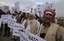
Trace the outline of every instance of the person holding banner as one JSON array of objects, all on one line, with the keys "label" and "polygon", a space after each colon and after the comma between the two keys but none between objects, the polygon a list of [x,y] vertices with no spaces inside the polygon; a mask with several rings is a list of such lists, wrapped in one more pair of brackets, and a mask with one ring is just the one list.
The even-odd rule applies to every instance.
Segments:
[{"label": "person holding banner", "polygon": [[29,16],[28,21],[27,19],[24,25],[26,30],[24,31],[28,34],[30,32],[36,35],[38,33],[38,29],[40,25],[40,24],[35,18],[35,14],[33,13],[29,13]]},{"label": "person holding banner", "polygon": [[8,11],[7,9],[6,14],[11,14],[9,9]]},{"label": "person holding banner", "polygon": [[55,22],[55,16],[56,14],[54,10],[49,8],[48,8],[44,10],[43,21],[43,23],[42,23],[38,32],[38,36],[40,36],[40,37],[45,39],[47,41],[64,41],[64,28],[53,22]]},{"label": "person holding banner", "polygon": [[13,12],[12,18],[16,19],[18,15],[18,12],[14,11],[16,12]]},{"label": "person holding banner", "polygon": [[[12,17],[12,18],[17,20],[18,12],[16,11],[14,11]],[[13,36],[13,28],[11,28],[11,33],[12,31],[11,35],[12,34],[11,40],[16,40],[18,38],[15,36]],[[16,20],[16,22],[17,22],[17,21]]]},{"label": "person holding banner", "polygon": [[[1,21],[0,32],[0,36],[2,34],[3,28],[3,23]],[[5,14],[0,8],[0,19],[1,17],[1,16]]]},{"label": "person holding banner", "polygon": [[26,21],[27,21],[29,17],[29,13],[26,13],[25,16],[25,18],[22,24],[24,25]]},{"label": "person holding banner", "polygon": [[17,17],[17,23],[21,23],[21,19],[22,13],[20,10]]},{"label": "person holding banner", "polygon": [[21,16],[21,25],[25,19],[25,14],[27,13],[23,12]]},{"label": "person holding banner", "polygon": [[[10,28],[8,27],[8,23],[7,22],[3,25],[5,26],[4,29],[4,35],[2,36],[6,36],[9,37],[10,35]],[[11,15],[10,10],[7,10],[6,13],[6,15]]]}]

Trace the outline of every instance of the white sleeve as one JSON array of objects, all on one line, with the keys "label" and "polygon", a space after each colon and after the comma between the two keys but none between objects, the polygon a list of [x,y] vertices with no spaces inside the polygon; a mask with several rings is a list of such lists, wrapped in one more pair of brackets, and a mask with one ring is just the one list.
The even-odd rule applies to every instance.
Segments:
[{"label": "white sleeve", "polygon": [[29,24],[25,30],[25,32],[27,35],[30,31],[30,26]]},{"label": "white sleeve", "polygon": [[22,24],[24,25],[26,21],[25,19]]},{"label": "white sleeve", "polygon": [[38,23],[37,21],[37,33],[38,33],[40,25],[39,21]]}]

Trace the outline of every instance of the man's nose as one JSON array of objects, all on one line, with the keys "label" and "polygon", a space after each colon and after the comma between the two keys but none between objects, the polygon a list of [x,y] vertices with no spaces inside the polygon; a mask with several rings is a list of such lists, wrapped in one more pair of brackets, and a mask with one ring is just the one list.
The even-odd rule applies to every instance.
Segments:
[{"label": "man's nose", "polygon": [[47,16],[48,17],[50,17],[49,13]]}]

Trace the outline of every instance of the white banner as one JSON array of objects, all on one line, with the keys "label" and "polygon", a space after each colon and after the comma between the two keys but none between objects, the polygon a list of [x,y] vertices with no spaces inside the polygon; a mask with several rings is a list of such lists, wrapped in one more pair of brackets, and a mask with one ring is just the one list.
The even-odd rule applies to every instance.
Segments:
[{"label": "white banner", "polygon": [[3,23],[7,23],[8,19],[12,18],[12,15],[1,15],[1,18]]},{"label": "white banner", "polygon": [[15,11],[19,12],[19,2],[15,2]]},{"label": "white banner", "polygon": [[10,28],[14,28],[14,23],[10,22],[8,22],[8,27]]},{"label": "white banner", "polygon": [[20,33],[17,29],[13,29],[13,36],[19,36],[20,38]]},{"label": "white banner", "polygon": [[16,19],[12,18],[11,18],[7,20],[9,21],[7,22],[12,22],[16,23]]},{"label": "white banner", "polygon": [[36,12],[34,13],[38,14],[39,12],[39,16],[43,17],[44,11],[47,7],[48,8],[54,9],[54,4],[52,3],[48,4],[50,3],[46,4],[40,4],[36,5],[36,11],[35,9]]},{"label": "white banner", "polygon": [[42,38],[40,38],[40,37],[29,32],[28,38],[33,41],[46,41]]},{"label": "white banner", "polygon": [[24,29],[24,25],[17,23],[13,24],[15,25],[14,28],[15,30],[15,28],[19,30],[23,30]]},{"label": "white banner", "polygon": [[24,26],[21,24],[14,22],[10,22],[9,20],[8,25],[8,27],[15,29],[22,30],[20,29],[24,29]]},{"label": "white banner", "polygon": [[20,32],[20,41],[45,41],[45,40],[36,35],[32,34],[33,33],[28,33],[28,36],[26,33],[22,32]]},{"label": "white banner", "polygon": [[8,19],[8,27],[13,28],[16,22],[16,19],[10,18],[12,19]]},{"label": "white banner", "polygon": [[1,15],[1,18],[12,18],[12,15]]},{"label": "white banner", "polygon": [[29,41],[28,36],[26,33],[20,31],[20,41]]},{"label": "white banner", "polygon": [[8,10],[9,10],[9,6],[3,6],[2,8],[4,9],[2,9],[5,13],[7,9]]},{"label": "white banner", "polygon": [[13,35],[16,36],[20,37],[20,32],[18,31],[24,31],[24,26],[22,24],[14,23],[13,28]]}]

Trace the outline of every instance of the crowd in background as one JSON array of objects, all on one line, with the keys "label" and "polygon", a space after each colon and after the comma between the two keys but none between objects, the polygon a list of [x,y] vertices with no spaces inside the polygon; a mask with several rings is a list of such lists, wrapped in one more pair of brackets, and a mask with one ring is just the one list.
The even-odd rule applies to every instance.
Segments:
[{"label": "crowd in background", "polygon": [[[29,14],[31,13],[26,12],[28,13],[20,11],[19,12],[15,11],[12,13],[11,14],[10,10],[6,10],[6,12],[3,12],[0,8],[0,17],[1,19],[1,15],[12,15],[12,18],[14,18],[18,21],[16,22],[21,24],[25,24],[23,23],[24,21],[24,20],[29,18]],[[5,23],[5,26],[3,23],[1,23],[0,34],[1,35],[3,31],[3,38],[5,36],[9,37],[11,33],[11,30],[13,30],[9,28],[7,23]],[[36,14],[33,14],[36,16],[34,18],[40,22],[41,25],[42,22],[42,18],[40,17]],[[12,38],[13,40],[13,35]],[[2,26],[4,25],[4,27]]]},{"label": "crowd in background", "polygon": [[[56,13],[55,10],[53,10],[49,8],[48,8],[44,10],[44,15],[41,17],[40,17],[36,14],[32,13],[19,11],[20,12],[14,11],[14,13],[10,13],[10,10],[7,10],[6,13],[4,12],[0,9],[0,18],[2,14],[7,15],[8,14],[12,15],[12,18],[15,18],[17,21],[17,23],[22,24],[23,24],[26,30],[24,30],[24,31],[27,35],[29,31],[30,32],[36,35],[37,35],[42,38],[46,40],[47,41],[63,41],[64,40],[63,36],[63,32],[62,31],[64,28],[62,27],[61,27],[55,23],[55,17]],[[4,36],[5,36],[9,37],[10,35],[10,30],[12,30],[13,33],[13,29],[12,29],[9,28],[7,23],[5,23],[5,28],[3,30],[3,22],[1,25],[0,32],[4,31],[2,32],[4,32],[3,35]],[[18,38],[15,36],[11,36],[13,37],[11,38],[16,40]],[[0,35],[2,34],[1,32]],[[23,31],[22,30],[22,32],[23,32]]]}]

